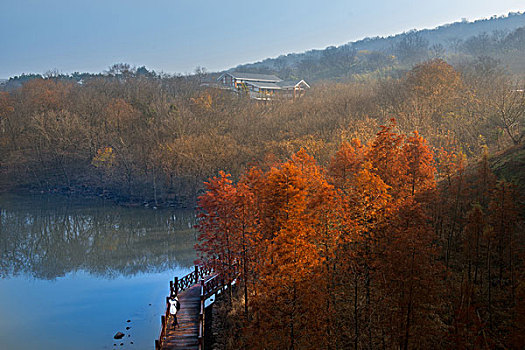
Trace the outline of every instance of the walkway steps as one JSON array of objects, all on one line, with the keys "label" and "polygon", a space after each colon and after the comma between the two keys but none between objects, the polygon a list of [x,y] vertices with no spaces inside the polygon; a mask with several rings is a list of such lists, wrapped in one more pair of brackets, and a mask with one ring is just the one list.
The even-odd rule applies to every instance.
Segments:
[{"label": "walkway steps", "polygon": [[191,287],[179,293],[178,297],[181,307],[177,315],[179,326],[173,329],[172,324],[169,325],[162,348],[164,350],[194,350],[198,349],[199,318],[200,308],[200,292],[201,288],[200,284],[196,284]]}]

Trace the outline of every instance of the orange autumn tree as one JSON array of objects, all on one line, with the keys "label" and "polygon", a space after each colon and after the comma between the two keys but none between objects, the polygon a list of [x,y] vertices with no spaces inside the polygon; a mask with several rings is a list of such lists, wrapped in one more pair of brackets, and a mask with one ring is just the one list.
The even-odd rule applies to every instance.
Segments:
[{"label": "orange autumn tree", "polygon": [[425,139],[416,131],[414,131],[413,135],[407,138],[402,148],[404,161],[406,165],[406,175],[405,177],[408,181],[409,193],[413,196],[417,193],[435,188],[436,183],[435,178],[436,169],[434,165],[433,156],[429,148]]},{"label": "orange autumn tree", "polygon": [[[388,126],[383,126],[377,136],[369,145],[363,146],[356,139],[351,144],[343,144],[332,160],[329,169],[332,181],[341,192],[344,215],[347,224],[343,229],[349,239],[340,255],[346,269],[342,271],[352,282],[353,309],[346,311],[352,314],[342,325],[354,335],[349,339],[355,349],[362,346],[372,348],[388,343],[392,346],[407,346],[413,336],[411,329],[415,319],[420,317],[419,296],[414,290],[423,288],[417,274],[420,269],[430,271],[435,263],[435,250],[432,245],[432,231],[418,202],[423,199],[429,200],[422,195],[435,187],[435,170],[432,154],[425,140],[416,132],[408,138],[395,132],[395,120]],[[387,321],[398,307],[411,311],[396,316],[405,318],[404,327],[394,328]],[[397,293],[385,294],[384,290],[390,290],[397,281],[404,281]],[[399,230],[395,230],[395,223],[401,218],[405,218]],[[419,243],[421,249],[414,252]],[[400,264],[405,259],[406,264]],[[431,278],[436,278],[434,273]]]},{"label": "orange autumn tree", "polygon": [[[215,272],[223,276],[227,282],[236,277],[244,293],[244,318],[245,322],[250,319],[249,306],[255,283],[255,266],[258,260],[258,253],[256,249],[260,240],[257,227],[258,219],[254,199],[254,187],[258,181],[261,172],[254,168],[242,176],[238,184],[233,185],[229,175],[221,171],[218,177],[211,178],[206,184],[207,192],[199,198],[200,210],[198,214],[199,219],[197,227],[201,232],[196,248],[200,253],[199,261],[213,268]],[[231,298],[231,287],[228,291]]]},{"label": "orange autumn tree", "polygon": [[340,254],[343,265],[342,273],[353,281],[352,296],[354,307],[352,311],[353,316],[347,326],[352,328],[354,346],[358,346],[361,341],[370,346],[372,342],[373,286],[373,268],[378,236],[388,216],[391,196],[387,193],[389,188],[372,170],[370,162],[365,162],[359,171],[347,180],[346,186],[346,192],[342,194],[344,224],[344,239]]},{"label": "orange autumn tree", "polygon": [[[376,168],[377,173],[393,186],[389,192],[392,197],[389,216],[386,223],[377,234],[373,271],[377,286],[379,307],[382,315],[378,317],[378,324],[382,334],[380,342],[389,346],[407,349],[416,342],[415,348],[431,346],[436,339],[440,339],[439,325],[428,317],[428,312],[439,295],[435,293],[438,288],[441,269],[435,245],[435,236],[424,208],[432,198],[431,192],[436,186],[433,156],[425,140],[416,132],[407,138],[392,131],[395,122],[390,127],[384,128],[372,144],[369,154],[373,163],[382,168]],[[388,167],[383,166],[386,161],[390,163]]]},{"label": "orange autumn tree", "polygon": [[321,336],[326,322],[322,322],[326,314],[317,312],[326,305],[326,296],[315,287],[324,266],[323,261],[330,258],[326,248],[332,250],[335,244],[324,239],[331,234],[319,235],[318,228],[330,223],[326,216],[326,209],[331,198],[331,187],[323,177],[323,172],[316,164],[314,159],[301,149],[291,160],[269,170],[264,175],[259,194],[262,213],[272,213],[269,220],[261,220],[261,231],[266,233],[260,246],[263,251],[263,260],[259,262],[257,275],[259,280],[258,288],[261,292],[254,302],[256,342],[258,348],[316,348],[327,337]]},{"label": "orange autumn tree", "polygon": [[198,249],[220,270],[234,262],[242,267],[240,272],[245,314],[242,345],[255,349],[286,348],[290,349],[402,347],[406,349],[430,344],[441,335],[435,321],[438,312],[430,307],[439,295],[440,264],[437,260],[430,220],[424,212],[430,197],[423,195],[435,186],[433,159],[425,140],[417,133],[407,137],[395,133],[392,125],[383,127],[371,144],[363,145],[357,140],[342,144],[326,171],[302,149],[286,162],[273,162],[271,166],[249,169],[235,185],[224,172],[206,184],[208,192],[202,196],[199,228],[202,232]]},{"label": "orange autumn tree", "polygon": [[256,204],[256,198],[255,189],[262,174],[258,168],[252,168],[247,173],[243,174],[236,187],[235,196],[230,200],[235,209],[232,219],[234,222],[235,227],[234,231],[237,243],[236,270],[242,283],[244,302],[244,316],[247,321],[250,318],[249,311],[249,296],[252,294],[256,280],[255,272],[259,259],[259,255],[256,249],[261,240],[259,233],[259,215]]},{"label": "orange autumn tree", "polygon": [[367,158],[371,163],[371,170],[375,173],[390,187],[389,193],[394,197],[394,200],[401,198],[406,194],[407,174],[407,164],[404,156],[402,147],[404,142],[405,136],[395,132],[396,125],[396,121],[392,119],[390,125],[385,126],[381,126],[381,131],[377,134],[375,139],[371,143],[368,148],[367,154]]},{"label": "orange autumn tree", "polygon": [[348,190],[349,180],[360,170],[365,159],[365,155],[367,148],[361,143],[359,139],[353,139],[351,143],[343,142],[331,160],[328,169],[328,174],[332,183],[338,188],[345,192]]},{"label": "orange autumn tree", "polygon": [[199,243],[196,247],[200,254],[200,260],[204,262],[218,273],[228,276],[234,275],[234,264],[239,252],[234,223],[235,208],[233,200],[236,194],[236,189],[233,185],[229,175],[221,171],[218,177],[214,177],[205,183],[207,191],[199,199],[199,205],[202,209],[198,214],[198,222],[197,227],[201,233],[199,237]]}]

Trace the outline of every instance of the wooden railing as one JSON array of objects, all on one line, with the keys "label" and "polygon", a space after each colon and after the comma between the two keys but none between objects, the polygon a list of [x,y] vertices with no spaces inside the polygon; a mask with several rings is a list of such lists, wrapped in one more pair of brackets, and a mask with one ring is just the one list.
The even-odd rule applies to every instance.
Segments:
[{"label": "wooden railing", "polygon": [[155,340],[155,349],[158,350],[162,348],[163,342],[166,335],[168,317],[170,308],[169,301],[171,295],[176,295],[185,290],[200,282],[201,287],[200,294],[199,330],[198,337],[199,350],[204,350],[205,322],[205,301],[212,296],[222,292],[227,288],[231,288],[231,285],[237,277],[237,273],[233,273],[233,278],[226,278],[221,274],[216,274],[209,277],[214,271],[209,267],[196,265],[193,271],[181,278],[175,277],[173,281],[170,281],[170,295],[166,299],[166,307],[165,314],[161,316],[161,329],[159,339]]},{"label": "wooden railing", "polygon": [[204,330],[205,308],[205,299],[203,295],[203,290],[205,285],[205,281],[201,279],[201,288],[200,303],[199,322],[198,343],[198,348],[199,350],[203,350],[204,348]]},{"label": "wooden railing", "polygon": [[[199,350],[204,350],[205,323],[205,301],[213,295],[215,295],[218,293],[222,293],[227,287],[230,288],[232,283],[236,277],[226,283],[223,275],[215,274],[215,275],[205,280],[203,278],[201,281],[200,305],[199,324],[199,335],[198,340],[199,346]],[[216,300],[216,297],[213,299]]]},{"label": "wooden railing", "polygon": [[217,292],[217,290],[221,288],[224,284],[224,278],[223,278],[219,275],[215,275],[202,283],[201,284],[202,288],[201,292],[201,296],[204,296],[205,299],[209,298],[209,297]]},{"label": "wooden railing", "polygon": [[178,293],[183,291],[198,283],[199,281],[212,273],[212,269],[208,267],[196,265],[194,271],[186,275],[181,278],[175,277],[173,281],[170,281],[170,295],[178,295]]},{"label": "wooden railing", "polygon": [[167,320],[168,315],[169,311],[169,305],[168,301],[169,297],[167,297],[166,300],[167,307],[164,315],[161,315],[161,331],[158,339],[155,340],[155,348],[156,350],[160,350],[162,345],[162,341],[163,341],[166,334]]},{"label": "wooden railing", "polygon": [[211,268],[208,267],[195,265],[194,270],[190,273],[186,275],[179,279],[178,277],[174,277],[174,280],[170,280],[170,295],[166,299],[166,309],[164,315],[161,316],[161,329],[159,339],[155,340],[155,349],[157,350],[162,348],[162,344],[166,335],[167,323],[169,312],[170,305],[169,300],[172,295],[177,295],[181,292],[189,288],[211,274],[212,272]]}]

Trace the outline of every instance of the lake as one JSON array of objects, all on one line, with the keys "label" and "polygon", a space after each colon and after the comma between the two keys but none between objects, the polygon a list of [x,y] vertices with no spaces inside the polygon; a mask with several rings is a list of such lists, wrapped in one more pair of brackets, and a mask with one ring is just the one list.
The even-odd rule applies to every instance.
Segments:
[{"label": "lake", "polygon": [[[160,330],[160,315],[164,313],[165,298],[169,292],[169,280],[191,271],[196,255],[194,248],[196,237],[194,212],[190,210],[157,210],[142,208],[125,208],[103,200],[74,198],[53,195],[31,196],[0,195],[0,349],[152,349]],[[126,334],[122,340],[114,340],[113,336],[118,330]]]}]

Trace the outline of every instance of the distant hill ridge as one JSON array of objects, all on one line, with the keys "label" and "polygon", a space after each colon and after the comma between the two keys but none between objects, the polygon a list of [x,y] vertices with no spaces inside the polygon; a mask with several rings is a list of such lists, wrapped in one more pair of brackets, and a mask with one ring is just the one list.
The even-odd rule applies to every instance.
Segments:
[{"label": "distant hill ridge", "polygon": [[[284,80],[296,81],[302,79],[311,82],[322,80],[331,80],[340,81],[360,79],[370,76],[396,76],[410,69],[413,65],[432,58],[441,58],[454,65],[459,65],[478,59],[481,55],[490,57],[514,74],[525,79],[525,12],[517,12],[502,16],[477,20],[472,22],[464,21],[446,24],[433,29],[413,30],[392,36],[367,38],[338,46],[330,46],[324,49],[311,50],[301,53],[292,53],[274,58],[268,58],[258,62],[240,65],[222,72],[207,73],[203,70],[195,73],[197,80],[214,80],[220,73],[235,71],[247,73],[272,74]],[[158,78],[175,77],[180,75],[170,75],[148,70],[145,66],[133,67],[125,63],[118,63],[101,73],[79,73],[63,74],[56,71],[51,71],[44,74],[27,73],[22,75],[0,80],[0,90],[11,90],[20,87],[23,83],[38,78],[51,78],[60,80],[75,81],[81,83],[93,78],[133,77]]]},{"label": "distant hill ridge", "polygon": [[374,50],[380,50],[385,47],[385,43],[389,44],[400,41],[405,37],[414,33],[418,33],[422,38],[427,40],[433,44],[441,44],[449,49],[453,49],[456,44],[454,39],[464,39],[484,33],[491,33],[495,31],[510,32],[520,27],[525,26],[525,13],[510,13],[509,15],[497,17],[495,16],[488,19],[482,19],[471,22],[467,21],[456,22],[439,26],[433,29],[414,30],[384,38],[377,37],[373,38],[367,38],[347,44],[359,49]]},{"label": "distant hill ridge", "polygon": [[443,25],[433,29],[414,30],[387,37],[366,38],[336,47],[331,46],[321,50],[311,50],[301,53],[292,53],[274,58],[269,58],[258,62],[240,65],[229,70],[257,73],[275,74],[284,79],[292,79],[303,77],[311,80],[343,78],[358,74],[368,73],[379,70],[408,67],[427,59],[436,57],[454,60],[485,55],[499,59],[513,71],[519,72],[524,66],[518,62],[509,62],[496,50],[503,47],[506,54],[508,48],[522,52],[525,48],[525,13],[509,13],[509,15],[477,20],[472,22],[464,21]]}]

